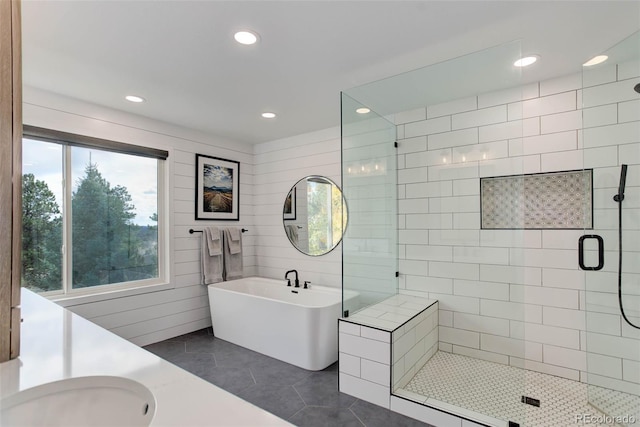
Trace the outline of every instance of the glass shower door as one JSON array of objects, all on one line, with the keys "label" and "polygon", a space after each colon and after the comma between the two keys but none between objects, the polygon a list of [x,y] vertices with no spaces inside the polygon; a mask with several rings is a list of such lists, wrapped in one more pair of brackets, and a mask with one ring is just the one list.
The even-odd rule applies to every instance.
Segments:
[{"label": "glass shower door", "polygon": [[634,34],[604,53],[609,58],[601,64],[583,68],[583,156],[585,168],[593,168],[593,230],[586,230],[585,234],[600,236],[602,241],[593,238],[589,244],[585,243],[582,257],[586,266],[584,299],[585,321],[584,348],[586,355],[582,380],[587,383],[588,401],[593,409],[592,413],[576,414],[576,422],[587,424],[612,424],[628,426],[640,422],[640,272],[640,92],[640,35]]},{"label": "glass shower door", "polygon": [[343,238],[343,315],[347,317],[360,309],[376,303],[396,294],[398,290],[396,273],[398,269],[397,216],[396,129],[395,125],[343,92],[341,101],[342,113],[342,187],[349,219]]}]

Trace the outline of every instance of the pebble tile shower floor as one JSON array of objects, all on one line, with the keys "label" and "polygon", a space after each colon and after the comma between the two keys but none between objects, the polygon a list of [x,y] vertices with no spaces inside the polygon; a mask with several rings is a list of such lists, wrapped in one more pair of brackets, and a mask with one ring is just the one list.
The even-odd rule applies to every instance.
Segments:
[{"label": "pebble tile shower floor", "polygon": [[[605,415],[587,403],[587,385],[555,376],[535,372],[445,352],[437,352],[406,386],[404,390],[500,419],[519,422],[521,427],[564,427],[584,424],[576,421],[576,414],[590,414],[594,420]],[[592,387],[589,393],[596,393],[595,399],[615,403],[615,413],[629,415],[640,421],[640,399],[636,396],[598,387]],[[541,400],[540,407],[523,404],[519,399],[523,395]],[[614,424],[583,423],[592,426],[610,426]]]},{"label": "pebble tile shower floor", "polygon": [[[239,397],[298,426],[308,427],[424,427],[429,425],[339,392],[337,363],[322,371],[314,372],[302,369],[213,337],[211,328],[201,330],[147,346],[145,349]],[[215,421],[214,413],[211,421]]]}]

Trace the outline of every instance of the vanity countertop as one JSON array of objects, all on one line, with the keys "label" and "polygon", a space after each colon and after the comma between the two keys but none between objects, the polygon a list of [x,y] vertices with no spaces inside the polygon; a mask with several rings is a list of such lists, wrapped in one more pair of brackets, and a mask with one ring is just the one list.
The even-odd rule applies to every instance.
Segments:
[{"label": "vanity countertop", "polygon": [[79,316],[32,292],[22,289],[22,300],[21,353],[19,358],[0,364],[0,398],[34,386],[58,380],[81,376],[102,375],[126,377],[144,385],[155,395],[157,411],[150,426],[283,426],[291,424],[189,373]]}]

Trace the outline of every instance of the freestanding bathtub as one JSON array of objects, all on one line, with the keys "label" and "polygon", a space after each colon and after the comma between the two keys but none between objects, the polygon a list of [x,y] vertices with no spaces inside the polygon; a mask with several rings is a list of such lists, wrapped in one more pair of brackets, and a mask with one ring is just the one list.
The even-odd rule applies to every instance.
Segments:
[{"label": "freestanding bathtub", "polygon": [[[219,338],[308,370],[322,370],[338,360],[337,330],[338,326],[337,320],[341,315],[341,289],[313,285],[310,289],[288,287],[285,280],[250,277],[208,285],[208,291],[214,335]],[[357,293],[352,293],[350,298],[357,298]]]}]

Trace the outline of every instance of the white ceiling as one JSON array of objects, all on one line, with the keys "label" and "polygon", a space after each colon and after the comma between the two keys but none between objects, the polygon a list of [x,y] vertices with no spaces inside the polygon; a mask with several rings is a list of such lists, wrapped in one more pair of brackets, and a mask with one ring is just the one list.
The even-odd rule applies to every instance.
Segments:
[{"label": "white ceiling", "polygon": [[[542,58],[527,75],[529,79],[543,79],[580,71],[582,63],[640,29],[640,1],[330,1],[159,1],[47,1],[23,0],[23,84],[247,143],[258,143],[340,125],[340,91],[393,75],[514,40],[520,39],[523,53],[538,53]],[[252,47],[234,43],[233,32],[248,28],[260,33],[261,41]],[[127,94],[136,94],[148,99],[144,104],[131,104],[122,98]],[[271,121],[260,117],[261,111],[275,111],[279,117]],[[487,72],[470,68],[468,74]]]}]

